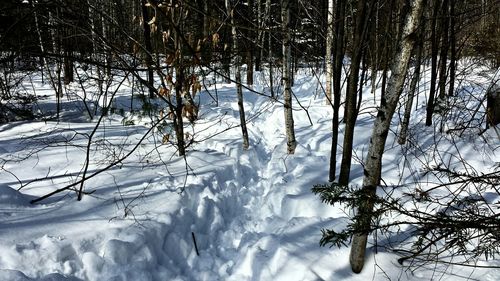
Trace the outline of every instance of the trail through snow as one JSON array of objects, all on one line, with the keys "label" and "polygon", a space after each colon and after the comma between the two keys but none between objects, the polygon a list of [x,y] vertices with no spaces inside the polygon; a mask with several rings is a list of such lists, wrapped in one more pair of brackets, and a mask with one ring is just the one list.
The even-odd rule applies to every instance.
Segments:
[{"label": "trail through snow", "polygon": [[[29,201],[77,178],[81,171],[87,140],[85,136],[96,124],[80,117],[62,122],[19,122],[0,126],[0,159],[6,172],[0,173],[0,280],[15,281],[52,280],[126,281],[203,280],[309,280],[497,280],[500,275],[499,269],[472,269],[448,265],[431,267],[413,271],[397,264],[397,255],[377,245],[371,236],[366,267],[361,274],[352,275],[348,262],[348,248],[319,247],[322,228],[341,230],[348,222],[348,210],[323,204],[311,191],[312,185],[325,182],[328,171],[331,135],[331,109],[318,92],[318,84],[307,70],[301,70],[296,79],[295,94],[308,114],[295,103],[294,115],[298,145],[295,155],[286,155],[282,104],[245,91],[245,106],[248,113],[248,127],[251,145],[247,152],[241,149],[238,111],[233,84],[217,85],[219,106],[215,106],[208,95],[201,95],[201,118],[195,127],[195,137],[203,142],[193,144],[185,160],[176,156],[172,146],[157,146],[158,140],[153,136],[148,137],[131,158],[88,181],[84,188],[91,193],[77,203],[74,191],[64,192],[37,205],[30,205]],[[409,131],[422,142],[418,147],[406,146],[402,148],[396,144],[394,132],[390,134],[384,161],[384,181],[396,185],[422,179],[416,156],[432,161],[457,161],[458,151],[479,169],[487,170],[500,161],[496,149],[477,140],[462,140],[458,142],[442,142],[440,160],[432,154],[433,139],[431,130],[417,124]],[[96,134],[89,173],[94,172],[118,155],[122,155],[133,146],[146,130],[143,125],[123,126],[121,116],[115,114],[108,117]],[[375,108],[371,96],[365,100],[357,123],[353,166],[351,176],[353,185],[359,185],[362,178],[362,158],[366,152]],[[24,182],[47,176],[57,176],[50,180],[39,180],[18,191],[19,183],[12,173]],[[120,104],[130,104],[128,88],[118,94]],[[39,105],[46,109],[53,108],[55,102],[50,99]],[[425,109],[420,102],[415,114],[418,121]],[[488,131],[483,138],[490,141],[495,137]],[[137,118],[133,121],[145,123],[147,118]],[[261,80],[256,88],[264,90],[264,84]],[[193,235],[199,251],[199,257],[195,249]],[[494,259],[483,264],[498,264]],[[36,156],[22,159],[31,153]]]}]

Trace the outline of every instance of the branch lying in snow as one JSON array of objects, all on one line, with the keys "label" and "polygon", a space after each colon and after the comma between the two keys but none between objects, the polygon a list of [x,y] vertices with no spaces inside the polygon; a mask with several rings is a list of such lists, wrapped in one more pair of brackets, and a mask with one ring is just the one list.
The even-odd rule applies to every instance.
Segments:
[{"label": "branch lying in snow", "polygon": [[61,192],[71,189],[78,185],[82,184],[86,181],[104,172],[121,163],[131,155],[135,152],[135,151],[142,143],[151,132],[159,124],[168,117],[164,115],[164,117],[160,119],[153,124],[130,151],[122,157],[102,169],[97,171],[90,175],[73,183],[61,188],[47,194],[36,199],[30,201],[31,204],[34,204],[50,197]]}]

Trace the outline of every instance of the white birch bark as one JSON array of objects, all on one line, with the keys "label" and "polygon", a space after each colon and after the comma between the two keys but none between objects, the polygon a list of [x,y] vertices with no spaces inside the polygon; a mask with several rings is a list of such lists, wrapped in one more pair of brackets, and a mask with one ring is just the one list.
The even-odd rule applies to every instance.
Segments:
[{"label": "white birch bark", "polygon": [[243,99],[243,94],[241,80],[241,56],[238,51],[238,40],[237,31],[234,18],[234,7],[231,7],[230,0],[225,1],[227,11],[230,17],[231,21],[231,29],[233,40],[233,48],[234,58],[233,65],[235,74],[235,78],[237,89],[238,106],[239,110],[240,120],[240,126],[242,130],[242,134],[243,140],[242,148],[245,150],[249,148],[249,144],[248,133],[246,125],[246,120]]},{"label": "white birch bark", "polygon": [[283,62],[282,60],[283,68],[283,72],[282,77],[284,88],[284,107],[285,123],[287,142],[287,150],[288,154],[294,154],[296,146],[296,143],[294,129],[294,124],[292,108],[291,75],[290,71],[291,65],[291,48],[290,19],[290,0],[282,0],[281,14],[282,18],[282,27],[283,37],[282,48]]},{"label": "white birch bark", "polygon": [[371,221],[371,216],[374,205],[373,198],[376,192],[382,166],[382,157],[391,121],[395,111],[401,92],[406,75],[409,61],[415,41],[415,32],[422,16],[421,12],[424,0],[415,0],[412,4],[411,10],[406,19],[401,41],[398,47],[391,69],[391,76],[388,85],[387,92],[381,103],[374,125],[372,133],[364,170],[363,187],[362,187],[367,199],[361,203],[357,210],[360,220],[360,230],[353,237],[350,255],[350,262],[353,272],[358,273],[363,269],[368,235]]}]

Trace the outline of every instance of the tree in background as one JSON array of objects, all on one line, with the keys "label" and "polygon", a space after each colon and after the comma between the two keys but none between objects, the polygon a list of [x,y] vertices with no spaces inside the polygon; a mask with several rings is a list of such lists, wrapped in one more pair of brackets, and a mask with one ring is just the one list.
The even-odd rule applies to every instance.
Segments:
[{"label": "tree in background", "polygon": [[[247,132],[245,113],[243,95],[243,90],[241,76],[241,55],[238,47],[239,39],[234,15],[237,8],[237,6],[232,7],[229,0],[225,0],[227,12],[230,19],[233,45],[234,59],[233,63],[235,76],[235,80],[237,89],[237,94],[238,106],[240,118],[240,124],[242,132],[242,146],[245,151],[249,148],[248,130]],[[252,68],[252,65],[247,65],[247,68]]]},{"label": "tree in background", "polygon": [[339,115],[342,87],[342,72],[345,53],[345,41],[344,37],[345,29],[345,21],[346,1],[337,0],[335,8],[335,54],[333,66],[333,102],[332,134],[332,138],[329,173],[329,181],[332,182],[336,179],[337,151],[338,143],[339,121]]},{"label": "tree in background", "polygon": [[294,154],[296,148],[296,144],[292,105],[291,72],[291,39],[290,16],[290,0],[281,0],[281,5],[282,31],[283,35],[282,46],[282,66],[283,71],[282,78],[284,89],[284,105],[285,127],[287,142],[287,152],[290,154]]},{"label": "tree in background", "polygon": [[357,117],[356,103],[358,91],[360,86],[359,83],[361,64],[362,57],[366,47],[365,40],[367,35],[369,22],[375,2],[375,0],[369,1],[358,1],[356,10],[353,37],[352,48],[350,51],[351,58],[349,75],[346,92],[345,111],[344,117],[345,123],[342,158],[339,176],[339,184],[346,185],[349,183],[352,157],[352,152],[354,137],[354,130]]}]

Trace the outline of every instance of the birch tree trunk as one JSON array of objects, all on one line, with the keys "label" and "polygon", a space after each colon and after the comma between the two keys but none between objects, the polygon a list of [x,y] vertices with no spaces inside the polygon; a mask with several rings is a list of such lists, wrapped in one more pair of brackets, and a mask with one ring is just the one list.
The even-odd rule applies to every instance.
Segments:
[{"label": "birch tree trunk", "polygon": [[283,69],[283,73],[282,77],[284,88],[284,106],[285,122],[287,142],[287,150],[288,154],[294,154],[296,148],[296,144],[294,128],[294,124],[292,108],[291,77],[290,69],[291,65],[291,48],[290,19],[290,0],[282,0],[281,12],[282,20],[282,30],[283,34],[282,51],[283,61],[282,59]]},{"label": "birch tree trunk", "polygon": [[364,265],[365,254],[368,235],[372,218],[372,213],[374,205],[374,200],[382,166],[382,157],[391,121],[401,94],[410,58],[415,41],[414,35],[422,16],[422,11],[425,0],[416,0],[412,2],[411,11],[406,18],[401,41],[396,52],[391,69],[392,74],[389,80],[386,94],[382,101],[375,120],[364,170],[364,176],[362,189],[365,195],[364,200],[358,208],[358,214],[359,232],[353,236],[350,257],[350,262],[353,272],[360,273]]},{"label": "birch tree trunk", "polygon": [[233,46],[232,46],[234,58],[233,65],[234,66],[235,78],[237,89],[237,100],[239,110],[240,120],[240,125],[242,130],[243,144],[242,146],[244,150],[248,150],[249,146],[248,131],[247,131],[243,95],[241,80],[241,55],[238,48],[238,40],[237,31],[235,23],[234,14],[235,7],[231,7],[230,0],[225,1],[226,8],[231,20],[231,30],[233,42]]}]

